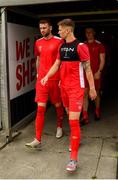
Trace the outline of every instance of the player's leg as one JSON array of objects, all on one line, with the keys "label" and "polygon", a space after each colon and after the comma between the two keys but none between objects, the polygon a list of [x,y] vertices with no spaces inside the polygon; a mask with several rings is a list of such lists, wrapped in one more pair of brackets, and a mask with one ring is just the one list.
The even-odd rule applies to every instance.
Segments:
[{"label": "player's leg", "polygon": [[37,103],[37,110],[35,122],[35,131],[36,135],[34,140],[32,142],[28,143],[26,143],[26,146],[32,148],[39,148],[39,147],[41,143],[41,138],[44,125],[44,119],[46,107],[46,104],[48,96],[48,86],[45,87],[40,84],[39,83],[36,89],[36,95],[35,100]]},{"label": "player's leg", "polygon": [[56,112],[57,116],[57,127],[56,138],[61,138],[63,134],[62,126],[63,126],[64,110],[63,106],[62,105],[60,90],[59,85],[59,81],[57,80],[52,80],[54,81],[50,81],[49,84],[50,89],[49,90],[49,94],[51,102],[55,105]]},{"label": "player's leg", "polygon": [[66,168],[69,171],[75,171],[77,167],[78,155],[78,151],[80,143],[80,126],[79,122],[81,110],[82,110],[83,102],[84,90],[82,89],[81,91],[77,91],[76,96],[75,98],[75,94],[70,97],[69,102],[69,117],[70,133],[70,144],[71,150],[70,157],[70,161]]},{"label": "player's leg", "polygon": [[85,88],[84,95],[83,105],[82,116],[81,125],[84,125],[89,123],[88,111],[89,101],[89,88]]},{"label": "player's leg", "polygon": [[97,94],[97,96],[95,100],[95,120],[100,120],[101,113],[101,109],[100,105],[101,101],[101,96],[100,92],[101,84],[101,79],[97,80],[95,80],[95,86]]}]

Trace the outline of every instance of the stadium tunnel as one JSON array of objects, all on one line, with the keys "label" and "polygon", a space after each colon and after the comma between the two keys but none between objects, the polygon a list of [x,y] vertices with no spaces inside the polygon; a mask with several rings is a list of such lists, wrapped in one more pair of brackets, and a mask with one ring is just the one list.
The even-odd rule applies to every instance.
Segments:
[{"label": "stadium tunnel", "polygon": [[35,89],[34,91],[35,81],[35,70],[34,59],[32,50],[35,39],[40,36],[38,29],[38,23],[39,19],[46,18],[50,18],[53,24],[53,28],[54,34],[58,35],[57,22],[65,18],[72,18],[76,23],[75,33],[76,37],[82,41],[86,40],[85,39],[84,31],[86,27],[94,27],[96,32],[96,38],[104,44],[106,48],[106,61],[102,91],[103,93],[103,98],[105,105],[108,101],[115,106],[114,101],[118,103],[118,94],[117,71],[118,63],[117,59],[118,41],[118,0],[108,0],[107,2],[104,0],[77,0],[79,1],[71,0],[62,1],[57,0],[56,2],[52,0],[39,1],[37,0],[33,1],[29,0],[28,2],[24,1],[16,2],[18,1],[12,1],[8,2],[6,1],[0,2],[1,12],[1,43],[0,78],[0,94],[1,92],[0,101],[0,110],[1,114],[0,119],[1,129],[5,130],[7,136],[11,138],[13,132],[33,118],[35,114],[36,104],[34,103]]}]

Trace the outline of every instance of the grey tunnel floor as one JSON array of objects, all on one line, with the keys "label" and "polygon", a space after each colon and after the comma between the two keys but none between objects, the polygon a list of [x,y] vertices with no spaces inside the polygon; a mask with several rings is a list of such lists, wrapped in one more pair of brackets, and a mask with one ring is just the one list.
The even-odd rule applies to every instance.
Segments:
[{"label": "grey tunnel floor", "polygon": [[93,115],[90,111],[90,124],[87,125],[81,128],[81,132],[82,136],[81,139],[81,143],[79,151],[79,167],[76,173],[72,174],[68,174],[65,169],[67,163],[69,159],[68,144],[69,146],[69,128],[68,121],[66,115],[64,121],[64,136],[60,139],[56,139],[55,135],[56,129],[56,115],[55,111],[53,107],[49,108],[46,114],[45,119],[45,125],[42,138],[42,150],[38,151],[30,150],[25,147],[25,143],[33,140],[35,134],[34,129],[34,121],[24,128],[20,129],[21,134],[15,138],[15,140],[0,151],[0,163],[1,161],[0,170],[0,178],[19,179],[73,179],[88,179],[92,178],[105,179],[116,179],[117,163],[117,158],[118,154],[117,150],[118,136],[118,103],[118,99],[113,100],[115,101],[109,102],[112,104],[108,105],[107,103],[103,105],[103,112],[101,120],[97,122],[93,120]]}]

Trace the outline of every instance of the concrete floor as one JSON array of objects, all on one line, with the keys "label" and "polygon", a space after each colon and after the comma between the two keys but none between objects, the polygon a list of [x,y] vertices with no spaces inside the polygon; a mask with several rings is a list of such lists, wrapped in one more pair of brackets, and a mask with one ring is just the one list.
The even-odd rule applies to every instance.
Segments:
[{"label": "concrete floor", "polygon": [[[90,111],[90,124],[83,126],[81,130],[82,133],[81,144],[78,157],[79,157],[79,167],[75,174],[71,174],[67,173],[65,169],[67,163],[69,159],[68,144],[69,146],[69,127],[66,116],[64,120],[64,136],[60,139],[56,139],[55,135],[56,129],[56,116],[54,108],[49,108],[46,114],[45,121],[45,127],[43,132],[42,141],[42,151],[30,150],[25,147],[25,143],[33,140],[35,134],[34,129],[34,121],[30,123],[27,127],[20,129],[21,134],[15,138],[13,142],[8,145],[0,151],[0,163],[1,161],[0,170],[0,179],[62,179],[89,179],[93,178],[104,179],[116,179],[118,149],[118,108],[117,103],[118,101],[114,101],[113,106],[110,103],[110,106],[102,105],[104,106],[101,121],[97,122],[93,120],[93,115]],[[112,108],[111,112],[111,106]]]}]

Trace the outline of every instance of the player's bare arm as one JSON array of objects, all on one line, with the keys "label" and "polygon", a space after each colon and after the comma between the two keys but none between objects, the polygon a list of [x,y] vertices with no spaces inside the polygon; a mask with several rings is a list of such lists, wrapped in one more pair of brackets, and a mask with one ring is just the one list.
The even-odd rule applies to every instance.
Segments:
[{"label": "player's bare arm", "polygon": [[37,77],[38,79],[38,69],[39,67],[40,62],[39,58],[40,60],[39,56],[37,56],[36,61],[36,67]]},{"label": "player's bare arm", "polygon": [[100,60],[100,63],[98,71],[102,71],[104,67],[105,63],[105,53],[100,53],[100,58],[99,56]]},{"label": "player's bare arm", "polygon": [[94,82],[94,80],[91,68],[90,63],[90,61],[85,61],[84,63],[83,61],[83,66],[86,73],[86,76],[89,84],[90,92],[89,93],[92,100],[95,99],[97,94],[96,93]]},{"label": "player's bare arm", "polygon": [[100,61],[99,68],[97,72],[95,73],[94,78],[95,79],[99,79],[100,77],[105,64],[105,53],[100,53],[99,57]]},{"label": "player's bare arm", "polygon": [[41,84],[44,85],[45,85],[49,78],[53,76],[58,70],[60,66],[60,60],[56,60],[52,67],[51,67],[49,71],[43,79],[41,79]]}]

